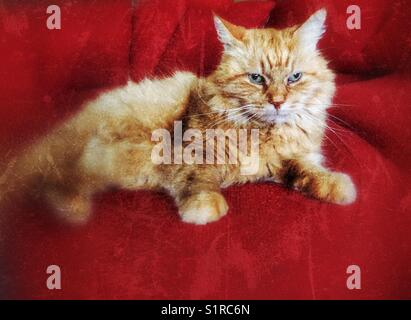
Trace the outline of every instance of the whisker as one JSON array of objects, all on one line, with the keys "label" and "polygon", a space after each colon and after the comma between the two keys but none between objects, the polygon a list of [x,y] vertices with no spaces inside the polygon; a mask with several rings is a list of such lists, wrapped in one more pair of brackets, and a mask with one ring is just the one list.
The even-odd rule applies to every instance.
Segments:
[{"label": "whisker", "polygon": [[224,112],[220,111],[212,111],[210,112],[196,114],[186,115],[183,117],[186,118],[197,117],[201,116],[213,114],[220,114]]},{"label": "whisker", "polygon": [[228,110],[220,110],[216,111],[212,111],[203,113],[188,115],[184,116],[188,118],[193,117],[208,115],[213,114],[223,114]]},{"label": "whisker", "polygon": [[[328,119],[329,120],[334,123],[335,123],[332,118],[336,119],[337,120],[343,124],[344,124],[349,128],[354,130],[354,128],[347,122],[342,119],[327,112],[320,110],[318,110],[320,113],[325,114],[327,115]],[[320,100],[318,98],[314,98],[318,101]]]},{"label": "whisker", "polygon": [[253,105],[249,104],[250,105],[245,105],[237,108],[227,109],[226,112],[226,116],[219,119],[211,124],[211,128],[215,128],[216,126],[228,121],[234,122],[238,122],[245,115],[249,112],[251,107],[253,107]]},{"label": "whisker", "polygon": [[[356,155],[352,153],[352,152],[344,141],[344,139],[336,132],[336,128],[332,128],[326,124],[325,125],[325,126],[328,130],[329,128],[329,132],[333,133],[335,136],[341,143],[344,147],[345,150],[352,156],[356,159]],[[337,151],[342,149],[338,148],[336,144],[327,136],[326,132],[324,132],[324,137],[325,137],[333,144]],[[344,129],[344,133],[350,133],[349,131],[345,130]],[[315,120],[315,116],[313,119]],[[309,115],[308,117],[310,117]]]},{"label": "whisker", "polygon": [[357,105],[342,104],[334,103],[314,103],[304,102],[303,104],[307,105],[324,106],[332,106],[341,107],[339,106],[346,107],[357,107]]},{"label": "whisker", "polygon": [[[342,119],[328,112],[320,110],[315,111],[318,112],[326,116],[328,120],[335,124],[339,124],[336,122],[342,122],[340,123],[347,127],[353,130],[355,130],[355,128],[351,126],[352,125]],[[340,129],[340,130],[344,130],[345,131],[344,129]]]},{"label": "whisker", "polygon": [[[336,128],[330,127],[325,121],[324,123],[324,119],[319,118],[314,115],[314,114],[306,112],[305,115],[306,116],[309,118],[311,118],[313,120],[323,122],[325,127],[326,128],[334,132],[335,133],[337,131],[344,132],[348,132],[348,131],[342,128]],[[329,115],[325,113],[321,113],[323,114],[328,116]],[[331,121],[333,120],[329,119],[327,119]]]},{"label": "whisker", "polygon": [[[358,105],[355,105],[343,103],[323,103],[319,98],[315,97],[311,97],[311,99],[315,99],[318,103],[314,103],[306,102],[301,104],[310,105],[326,106],[335,107],[358,107]],[[312,92],[308,90],[303,90],[300,92],[304,93],[308,96],[312,96]]]}]

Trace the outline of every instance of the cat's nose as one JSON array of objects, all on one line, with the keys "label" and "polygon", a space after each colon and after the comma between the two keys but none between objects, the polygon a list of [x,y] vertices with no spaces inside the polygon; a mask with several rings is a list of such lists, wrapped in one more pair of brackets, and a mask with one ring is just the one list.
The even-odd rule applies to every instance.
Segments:
[{"label": "cat's nose", "polygon": [[278,110],[282,107],[280,106],[285,102],[283,101],[272,101],[272,105],[274,106],[276,110]]}]

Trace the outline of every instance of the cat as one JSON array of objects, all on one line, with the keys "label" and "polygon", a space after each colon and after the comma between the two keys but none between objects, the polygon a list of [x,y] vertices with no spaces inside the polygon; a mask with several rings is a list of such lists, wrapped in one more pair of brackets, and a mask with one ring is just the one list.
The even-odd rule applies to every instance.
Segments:
[{"label": "cat", "polygon": [[[24,151],[21,155],[10,161],[0,180],[3,201],[16,189],[21,193],[39,195],[64,219],[78,223],[86,222],[92,210],[92,195],[111,186],[132,190],[141,189],[165,191],[173,197],[182,220],[188,223],[205,224],[216,221],[227,214],[228,205],[220,190],[234,184],[261,181],[281,183],[316,199],[342,205],[350,204],[356,200],[356,189],[350,177],[343,173],[333,172],[323,166],[322,144],[326,127],[327,111],[335,92],[335,75],[316,46],[325,31],[326,10],[320,9],[301,25],[283,29],[245,29],[214,15],[214,21],[218,37],[224,47],[220,63],[212,74],[202,79],[189,72],[177,72],[171,77],[160,79],[145,79],[138,83],[129,81],[125,86],[113,89],[86,103],[80,112]],[[160,127],[172,131],[173,122],[182,121],[184,129],[194,128],[203,132],[209,128],[232,129],[258,129],[259,148],[258,171],[244,176],[240,172],[243,163],[233,164],[155,164],[151,157],[153,147],[152,132]]]}]

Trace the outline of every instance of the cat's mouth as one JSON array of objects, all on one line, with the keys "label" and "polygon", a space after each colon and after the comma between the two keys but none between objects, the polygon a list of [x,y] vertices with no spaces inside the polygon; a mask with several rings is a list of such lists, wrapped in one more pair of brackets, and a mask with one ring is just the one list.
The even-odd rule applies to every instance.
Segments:
[{"label": "cat's mouth", "polygon": [[286,114],[268,114],[270,115],[265,115],[262,117],[260,118],[265,122],[266,122],[270,124],[282,124],[288,122],[289,122],[290,118],[291,118],[290,115]]},{"label": "cat's mouth", "polygon": [[227,110],[226,119],[239,124],[244,125],[254,122],[270,125],[277,124],[277,125],[286,123],[290,122],[293,118],[293,113],[288,110],[276,109],[273,105],[269,104],[262,106],[258,106],[250,104],[236,108]]},{"label": "cat's mouth", "polygon": [[269,106],[264,106],[264,107],[261,111],[261,117],[260,115],[261,120],[267,123],[272,124],[281,124],[289,122],[292,118],[292,114],[288,111],[282,109],[278,109],[278,110],[271,105],[267,105]]}]

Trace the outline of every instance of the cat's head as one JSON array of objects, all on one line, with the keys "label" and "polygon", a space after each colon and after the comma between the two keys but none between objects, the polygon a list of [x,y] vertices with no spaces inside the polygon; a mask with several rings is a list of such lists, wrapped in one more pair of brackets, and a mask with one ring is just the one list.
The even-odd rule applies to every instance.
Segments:
[{"label": "cat's head", "polygon": [[279,125],[292,122],[301,117],[314,117],[324,112],[330,103],[335,90],[334,75],[327,65],[327,61],[322,57],[317,47],[318,42],[325,31],[326,10],[322,9],[313,14],[308,20],[301,25],[281,30],[271,29],[248,29],[235,25],[215,16],[215,24],[218,36],[224,47],[224,51],[221,62],[217,69],[209,78],[213,85],[213,98],[209,101],[213,109],[223,110],[228,119],[241,124],[255,122],[260,124]]}]

